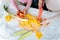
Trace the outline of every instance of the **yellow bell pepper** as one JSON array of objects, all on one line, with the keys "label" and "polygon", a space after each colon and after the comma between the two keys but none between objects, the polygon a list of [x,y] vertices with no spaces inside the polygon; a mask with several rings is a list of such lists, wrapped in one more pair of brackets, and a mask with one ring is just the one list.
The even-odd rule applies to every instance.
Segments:
[{"label": "yellow bell pepper", "polygon": [[42,38],[43,34],[42,36],[42,32],[36,32],[36,36],[38,39]]},{"label": "yellow bell pepper", "polygon": [[[42,37],[42,33],[37,31],[37,30],[41,25],[40,26],[40,21],[34,16],[30,15],[32,14],[28,14],[24,17],[29,19],[27,20],[29,21],[23,21],[20,23],[18,24],[22,25],[22,28],[26,27],[26,28],[30,29],[36,33],[36,36],[38,39]],[[34,28],[31,24],[32,22],[35,26]],[[21,27],[21,26],[20,25],[20,27]],[[38,28],[37,29],[37,27],[38,27]]]},{"label": "yellow bell pepper", "polygon": [[[25,17],[25,18],[28,18],[28,21],[23,21],[21,23],[19,23],[23,27],[24,25],[27,26],[28,28],[31,28],[32,30],[33,26],[31,26],[31,23],[34,23],[36,26],[40,27],[40,23],[36,17],[33,16],[31,14],[27,14]],[[38,28],[36,27],[36,28]],[[30,26],[29,25],[30,25]],[[29,27],[28,26],[29,26]]]},{"label": "yellow bell pepper", "polygon": [[11,21],[12,17],[11,15],[6,15],[5,18],[7,22]]}]

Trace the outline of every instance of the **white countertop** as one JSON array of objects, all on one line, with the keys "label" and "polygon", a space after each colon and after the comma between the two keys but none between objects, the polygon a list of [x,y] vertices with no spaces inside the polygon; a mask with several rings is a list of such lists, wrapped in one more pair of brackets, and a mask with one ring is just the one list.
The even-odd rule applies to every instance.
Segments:
[{"label": "white countertop", "polygon": [[[40,30],[40,32],[41,30],[43,34],[43,38],[40,40],[60,40],[60,31],[59,33],[60,27],[60,15],[56,16],[58,17],[53,17],[54,16],[58,14],[59,13],[57,13],[46,11],[44,9],[42,17],[44,18],[48,18],[52,17],[54,18],[48,19],[50,20],[50,24],[47,26],[42,27]],[[0,5],[0,16],[1,14],[0,19],[0,40],[17,40],[18,38],[19,37],[15,37],[11,36],[12,33],[18,30],[20,30],[20,28],[18,26],[17,20],[12,19],[9,23],[6,22],[4,18],[4,17],[6,14],[6,13]],[[28,12],[29,13],[33,15],[37,16],[38,12],[38,9],[32,8],[30,8]],[[34,32],[32,35],[24,39],[27,40],[29,39],[30,40],[37,40],[35,36],[34,37]],[[22,6],[20,6],[20,8],[25,8]],[[13,10],[12,12],[14,13]],[[12,8],[13,8],[13,7],[12,6]],[[11,10],[12,10],[12,9],[11,8]],[[3,15],[3,16],[2,17],[2,15]]]}]

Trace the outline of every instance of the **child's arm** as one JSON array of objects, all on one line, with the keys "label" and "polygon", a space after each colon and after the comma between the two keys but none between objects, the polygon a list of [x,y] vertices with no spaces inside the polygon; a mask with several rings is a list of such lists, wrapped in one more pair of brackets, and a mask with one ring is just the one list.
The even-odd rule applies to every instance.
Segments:
[{"label": "child's arm", "polygon": [[14,7],[18,10],[19,10],[19,9],[16,3],[16,0],[10,0],[10,1]]},{"label": "child's arm", "polygon": [[42,0],[39,0],[38,7],[41,8],[42,6]]},{"label": "child's arm", "polygon": [[27,0],[28,3],[27,4],[24,10],[27,11],[28,11],[28,10],[30,7],[32,3],[32,0]]}]

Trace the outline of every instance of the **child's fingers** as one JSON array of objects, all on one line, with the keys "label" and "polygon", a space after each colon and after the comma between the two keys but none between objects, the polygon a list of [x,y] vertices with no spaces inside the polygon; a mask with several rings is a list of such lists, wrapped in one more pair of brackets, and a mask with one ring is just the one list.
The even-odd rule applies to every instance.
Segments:
[{"label": "child's fingers", "polygon": [[43,18],[42,21],[46,21],[47,19],[48,18]]},{"label": "child's fingers", "polygon": [[27,11],[25,10],[23,10],[24,15],[28,14],[27,13]]},{"label": "child's fingers", "polygon": [[24,15],[26,15],[26,11],[23,11]]},{"label": "child's fingers", "polygon": [[50,22],[50,20],[45,20],[40,24],[43,26],[45,26],[49,24]]}]

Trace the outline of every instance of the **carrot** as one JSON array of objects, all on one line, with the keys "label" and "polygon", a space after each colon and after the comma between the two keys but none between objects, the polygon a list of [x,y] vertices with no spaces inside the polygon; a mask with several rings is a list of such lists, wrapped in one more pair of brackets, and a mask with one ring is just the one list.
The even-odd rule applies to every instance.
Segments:
[{"label": "carrot", "polygon": [[39,8],[38,20],[40,20],[41,21],[43,9],[42,7],[44,3],[44,1],[42,0],[42,6],[40,7]]},{"label": "carrot", "polygon": [[43,8],[39,8],[38,20],[41,20],[42,16]]}]

